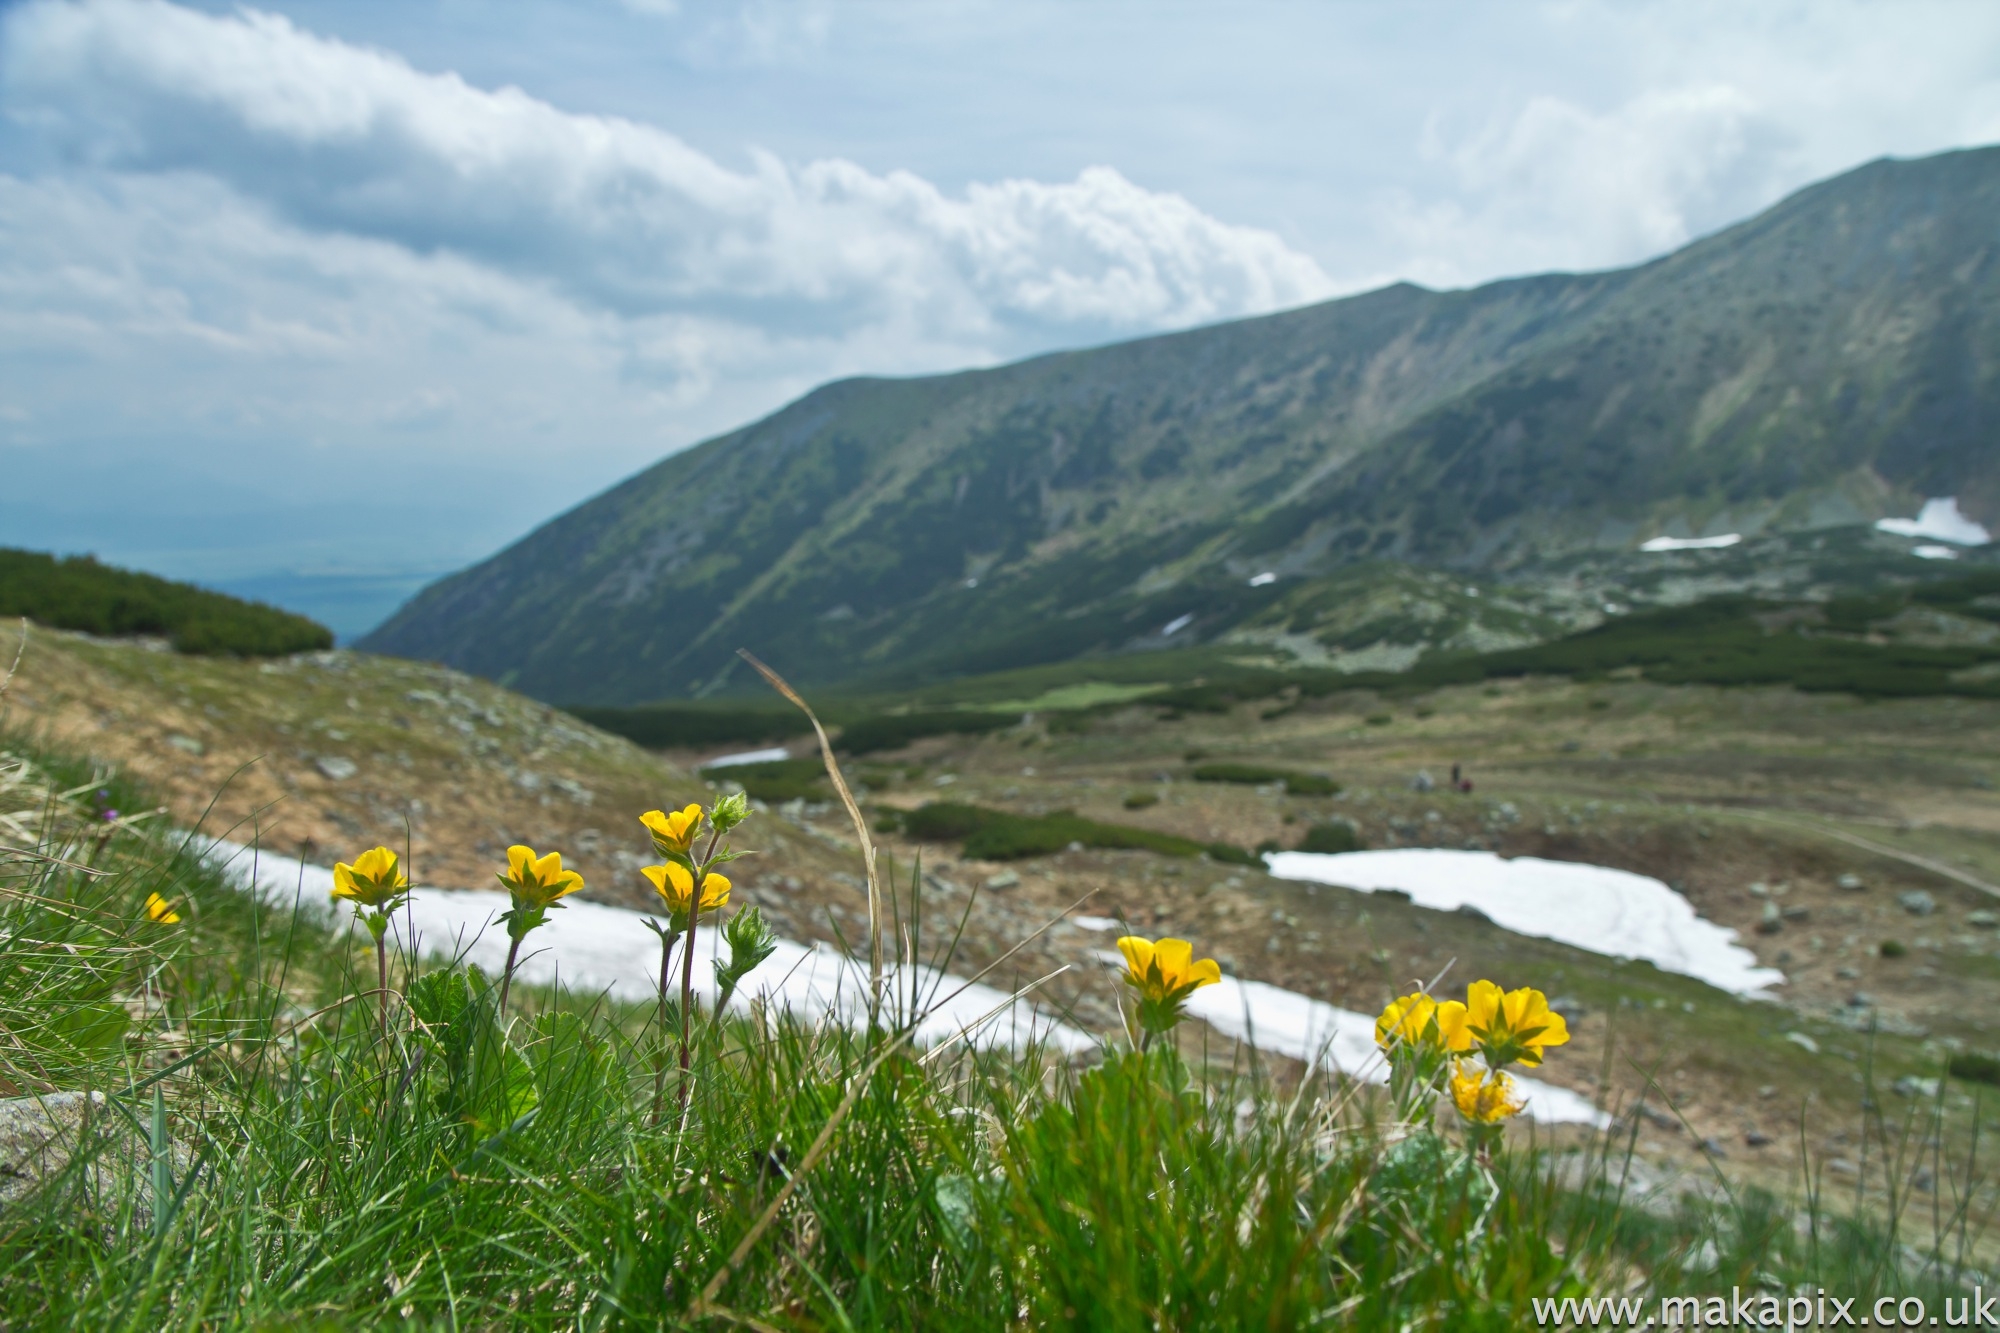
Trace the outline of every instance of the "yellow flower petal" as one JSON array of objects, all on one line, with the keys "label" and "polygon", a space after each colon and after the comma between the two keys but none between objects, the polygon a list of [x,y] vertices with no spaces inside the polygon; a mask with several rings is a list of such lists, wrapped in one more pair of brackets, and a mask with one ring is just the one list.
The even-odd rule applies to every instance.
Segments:
[{"label": "yellow flower petal", "polygon": [[1117,939],[1117,946],[1124,957],[1131,977],[1142,982],[1151,966],[1155,951],[1151,941],[1135,936],[1125,936]]},{"label": "yellow flower petal", "polygon": [[1474,1031],[1483,1031],[1493,1027],[1500,1013],[1504,998],[1503,992],[1494,982],[1479,979],[1470,985],[1466,1003],[1468,1024]]},{"label": "yellow flower petal", "polygon": [[1520,1112],[1525,1104],[1512,1081],[1505,1073],[1497,1070],[1487,1073],[1471,1065],[1461,1065],[1450,1080],[1450,1091],[1455,1105],[1466,1119],[1478,1124],[1495,1124]]},{"label": "yellow flower petal", "polygon": [[1175,992],[1193,989],[1220,981],[1220,969],[1213,959],[1193,960],[1190,942],[1170,938],[1152,942],[1136,936],[1124,936],[1116,942],[1127,963],[1127,981],[1149,1000],[1163,1000]]},{"label": "yellow flower petal", "polygon": [[397,855],[385,847],[378,846],[361,854],[354,864],[355,873],[360,877],[381,883],[393,880],[400,881],[401,877],[397,872]]},{"label": "yellow flower petal", "polygon": [[642,824],[649,830],[657,847],[664,852],[688,853],[699,831],[703,816],[702,807],[697,803],[692,803],[680,810],[672,812],[656,810],[647,812],[640,817]]},{"label": "yellow flower petal", "polygon": [[1163,981],[1170,990],[1182,984],[1191,964],[1193,949],[1188,941],[1172,938],[1158,940],[1155,946],[1155,961]]},{"label": "yellow flower petal", "polygon": [[1421,992],[1414,992],[1393,1001],[1383,1010],[1376,1023],[1376,1039],[1379,1046],[1386,1050],[1417,1044],[1425,1039],[1438,1006],[1431,997]]},{"label": "yellow flower petal", "polygon": [[1473,1041],[1469,1026],[1468,1008],[1464,1003],[1454,1000],[1439,1003],[1435,1015],[1440,1039],[1447,1050],[1457,1053],[1470,1051]]},{"label": "yellow flower petal", "polygon": [[156,892],[151,892],[145,902],[145,910],[149,918],[156,923],[165,924],[178,923],[181,919],[169,902]]},{"label": "yellow flower petal", "polygon": [[511,878],[525,883],[530,877],[535,858],[533,849],[524,845],[513,845],[508,848],[508,873]]}]

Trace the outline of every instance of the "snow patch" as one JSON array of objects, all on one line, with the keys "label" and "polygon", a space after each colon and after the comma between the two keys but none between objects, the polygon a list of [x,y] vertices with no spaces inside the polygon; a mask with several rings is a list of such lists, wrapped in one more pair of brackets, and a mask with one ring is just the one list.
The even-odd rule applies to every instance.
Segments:
[{"label": "snow patch", "polygon": [[1655,537],[1641,544],[1639,549],[1644,552],[1665,552],[1702,549],[1718,549],[1737,545],[1742,539],[1741,534],[1732,533],[1712,537],[1698,538],[1678,538],[1666,536]]},{"label": "snow patch", "polygon": [[1506,860],[1493,853],[1436,849],[1399,849],[1332,854],[1277,852],[1267,858],[1271,874],[1281,878],[1341,885],[1369,891],[1405,891],[1417,905],[1442,911],[1471,906],[1503,928],[1522,934],[1552,939],[1602,955],[1647,960],[1662,970],[1691,976],[1734,994],[1763,998],[1765,989],[1785,981],[1782,972],[1758,966],[1753,952],[1737,943],[1737,932],[1701,918],[1687,899],[1657,879],[1608,867],[1527,857]]},{"label": "snow patch", "polygon": [[1253,588],[1267,586],[1277,581],[1277,574],[1268,571],[1257,574],[1248,580],[1248,585]]},{"label": "snow patch", "polygon": [[1959,550],[1954,547],[1938,545],[1920,545],[1912,549],[1911,554],[1917,557],[1928,559],[1956,560],[1959,556]]},{"label": "snow patch", "polygon": [[1955,497],[1928,499],[1915,519],[1885,518],[1877,521],[1874,526],[1881,531],[1905,537],[1924,538],[1966,546],[1984,545],[1992,540],[1988,529],[1963,514],[1959,509]]},{"label": "snow patch", "polygon": [[743,752],[726,754],[707,761],[697,766],[702,769],[713,769],[786,760],[790,757],[787,747],[779,746]]},{"label": "snow patch", "polygon": [[1190,613],[1179,616],[1167,623],[1161,631],[1162,637],[1170,637],[1192,623],[1194,615]]},{"label": "snow patch", "polygon": [[1120,924],[1115,918],[1088,915],[1078,915],[1068,918],[1071,923],[1081,929],[1100,932],[1118,928]]},{"label": "snow patch", "polygon": [[[549,985],[559,980],[574,992],[605,993],[618,1000],[643,1002],[656,997],[660,957],[657,938],[643,927],[644,914],[572,897],[526,940],[515,974],[527,984]],[[886,969],[890,992],[907,1011],[914,988],[917,1009],[929,1009],[915,1040],[929,1046],[970,1031],[974,1045],[1020,1049],[1036,1040],[1067,1055],[1099,1044],[1089,1035],[995,989],[920,966]],[[745,979],[730,1001],[732,1008],[745,1011],[758,994],[807,1021],[826,1019],[858,1028],[867,1022],[869,987],[866,967],[828,947],[780,940],[774,953]],[[508,939],[496,921],[510,904],[504,891],[419,889],[392,920],[399,944],[414,930],[418,948],[431,956],[458,956],[496,976],[505,967]],[[274,906],[289,908],[293,903],[323,919],[336,920],[340,914],[330,899],[332,871],[296,859],[219,840],[197,844],[240,883]],[[713,1004],[715,957],[720,931],[700,931],[694,968],[695,988]]]}]

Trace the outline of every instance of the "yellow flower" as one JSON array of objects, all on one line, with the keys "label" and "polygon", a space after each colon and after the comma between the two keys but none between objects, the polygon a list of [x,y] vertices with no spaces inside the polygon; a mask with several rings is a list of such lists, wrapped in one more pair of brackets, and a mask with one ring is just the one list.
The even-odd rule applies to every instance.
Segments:
[{"label": "yellow flower", "polygon": [[381,909],[408,888],[407,880],[398,870],[396,853],[379,846],[361,854],[353,864],[337,863],[334,869],[334,885],[330,896],[351,900],[362,906]]},{"label": "yellow flower", "polygon": [[1384,1051],[1421,1046],[1442,1048],[1457,1052],[1469,1049],[1470,1039],[1464,1028],[1465,1005],[1457,1001],[1437,1002],[1423,992],[1415,992],[1391,1002],[1377,1019],[1376,1041]]},{"label": "yellow flower", "polygon": [[[683,866],[671,863],[666,865],[641,867],[641,871],[674,915],[684,917],[690,908],[693,881],[691,872]],[[732,882],[720,873],[709,873],[704,876],[700,906],[702,912],[712,911],[727,904]]]},{"label": "yellow flower", "polygon": [[1480,1125],[1496,1124],[1520,1112],[1525,1104],[1512,1080],[1502,1071],[1485,1072],[1474,1065],[1462,1063],[1451,1077],[1450,1089],[1453,1100],[1460,1112],[1467,1120]]},{"label": "yellow flower", "polygon": [[177,924],[181,919],[168,901],[156,892],[150,892],[145,903],[145,911],[151,921],[162,924]]},{"label": "yellow flower", "polygon": [[1540,1065],[1545,1048],[1569,1042],[1565,1019],[1549,1009],[1546,997],[1541,991],[1527,987],[1504,992],[1494,983],[1482,979],[1469,987],[1463,1022],[1472,1042],[1477,1044],[1495,1069],[1516,1061],[1531,1066]]},{"label": "yellow flower", "polygon": [[1220,981],[1220,969],[1213,959],[1193,960],[1192,947],[1187,941],[1168,938],[1156,942],[1128,935],[1116,941],[1128,967],[1123,980],[1140,995],[1136,1019],[1149,1044],[1152,1034],[1167,1032],[1180,1022],[1186,998],[1197,988]]},{"label": "yellow flower", "polygon": [[671,813],[658,810],[646,812],[640,818],[651,834],[656,847],[662,854],[688,855],[700,828],[703,817],[702,806],[692,803],[682,809]]},{"label": "yellow flower", "polygon": [[542,908],[584,887],[584,879],[576,871],[564,871],[559,851],[538,857],[532,848],[516,844],[508,848],[509,870],[498,876],[507,887],[517,907]]},{"label": "yellow flower", "polygon": [[1126,981],[1147,1000],[1157,1002],[1180,999],[1202,986],[1220,981],[1219,965],[1212,959],[1193,960],[1191,943],[1169,937],[1156,943],[1135,936],[1124,936],[1116,942],[1127,963]]}]

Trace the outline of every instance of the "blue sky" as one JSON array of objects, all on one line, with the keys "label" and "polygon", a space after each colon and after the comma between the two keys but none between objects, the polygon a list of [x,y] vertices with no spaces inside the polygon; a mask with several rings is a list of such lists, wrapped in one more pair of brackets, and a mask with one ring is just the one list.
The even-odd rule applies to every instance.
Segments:
[{"label": "blue sky", "polygon": [[424,580],[481,557],[630,472],[842,374],[940,371],[1298,305],[1402,279],[1449,287],[1522,272],[1614,266],[1660,253],[1860,161],[2000,140],[2000,7],[1983,4],[1664,4],[676,3],[648,0],[213,5],[61,0],[0,9],[0,544],[79,552],[273,598],[358,633]]}]

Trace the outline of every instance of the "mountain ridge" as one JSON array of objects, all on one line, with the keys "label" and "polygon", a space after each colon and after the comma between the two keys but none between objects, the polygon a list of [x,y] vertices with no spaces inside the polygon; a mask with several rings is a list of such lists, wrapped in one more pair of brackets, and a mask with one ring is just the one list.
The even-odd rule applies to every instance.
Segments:
[{"label": "mountain ridge", "polygon": [[367,649],[437,659],[558,702],[624,703],[731,689],[739,644],[806,682],[989,669],[1147,645],[1180,606],[1269,571],[1285,584],[1376,559],[1511,577],[1574,551],[1626,547],[1658,531],[1785,530],[1858,523],[1951,493],[1977,518],[2000,514],[2000,468],[1989,440],[2000,415],[2000,148],[1872,163],[1798,192],[1757,216],[1639,266],[1599,273],[1533,275],[1442,293],[1405,283],[1292,311],[936,377],[837,380],[744,427],[669,457],[553,520],[483,563],[431,585],[362,642]]}]

